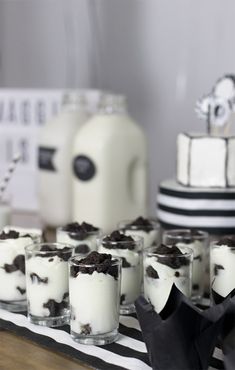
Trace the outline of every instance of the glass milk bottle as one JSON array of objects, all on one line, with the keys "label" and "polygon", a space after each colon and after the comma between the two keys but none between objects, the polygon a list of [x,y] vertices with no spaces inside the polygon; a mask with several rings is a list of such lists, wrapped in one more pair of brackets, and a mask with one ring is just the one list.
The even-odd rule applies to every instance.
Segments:
[{"label": "glass milk bottle", "polygon": [[72,171],[71,166],[73,139],[76,132],[84,123],[88,119],[87,106],[84,94],[76,91],[72,91],[65,94],[62,109],[60,114],[52,119],[42,128],[39,141],[38,157],[39,177],[38,175],[39,189],[39,205],[40,213],[43,223],[53,227],[65,224],[72,221]]},{"label": "glass milk bottle", "polygon": [[73,218],[79,222],[85,221],[98,226],[106,233],[111,232],[119,221],[123,219],[133,219],[140,215],[146,215],[147,185],[147,149],[145,136],[141,129],[127,113],[125,97],[118,95],[104,94],[101,98],[100,106],[97,114],[92,117],[81,130],[79,130],[75,138],[73,162]]}]

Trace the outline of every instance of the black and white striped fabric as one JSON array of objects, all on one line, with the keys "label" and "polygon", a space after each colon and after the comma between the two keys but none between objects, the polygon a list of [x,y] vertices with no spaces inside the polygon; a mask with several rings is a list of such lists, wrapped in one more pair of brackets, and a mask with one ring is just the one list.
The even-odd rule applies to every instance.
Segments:
[{"label": "black and white striped fabric", "polygon": [[[120,329],[119,327],[120,336],[119,340],[115,343],[104,346],[98,346],[82,345],[73,341],[69,334],[69,326],[65,326],[60,328],[49,328],[35,325],[30,323],[24,314],[13,313],[0,309],[0,327],[14,332],[19,335],[27,338],[52,350],[55,350],[77,359],[92,367],[102,370],[151,370],[145,344],[143,341],[138,321],[135,315],[120,317]],[[212,357],[209,369],[223,369],[222,352],[219,348],[216,348]]]},{"label": "black and white striped fabric", "polygon": [[166,180],[161,183],[157,197],[157,215],[159,220],[164,228],[195,228],[207,231],[213,234],[227,234],[234,233],[235,229],[235,188],[226,188],[222,189],[208,188],[199,188],[183,186],[172,180]]}]

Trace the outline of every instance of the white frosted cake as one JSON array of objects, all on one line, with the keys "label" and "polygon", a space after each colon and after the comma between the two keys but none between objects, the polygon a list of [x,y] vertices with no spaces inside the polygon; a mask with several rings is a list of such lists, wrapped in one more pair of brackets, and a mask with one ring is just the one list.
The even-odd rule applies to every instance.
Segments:
[{"label": "white frosted cake", "polygon": [[177,160],[176,179],[163,181],[160,185],[157,200],[158,210],[157,214],[160,222],[164,228],[193,228],[207,231],[213,234],[220,234],[235,233],[235,135],[230,134],[230,126],[234,124],[235,110],[235,75],[228,74],[218,80],[209,93],[204,95],[196,104],[196,110],[198,117],[204,120],[207,126],[207,133],[200,134],[196,133],[179,133],[177,140]]},{"label": "white frosted cake", "polygon": [[177,143],[177,173],[176,178],[179,183],[186,186],[201,187],[235,187],[235,136],[225,137],[220,137],[203,134],[185,133],[178,134]]}]

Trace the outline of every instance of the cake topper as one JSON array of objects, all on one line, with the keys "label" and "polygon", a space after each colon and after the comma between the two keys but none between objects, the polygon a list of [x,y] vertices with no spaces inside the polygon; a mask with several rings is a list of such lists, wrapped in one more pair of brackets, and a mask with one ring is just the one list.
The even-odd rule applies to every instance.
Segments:
[{"label": "cake topper", "polygon": [[196,111],[197,114],[200,119],[206,120],[208,133],[214,135],[220,135],[222,134],[228,136],[232,120],[232,117],[235,112],[235,75],[225,75],[217,81],[215,85],[209,94],[204,96],[196,102]]}]

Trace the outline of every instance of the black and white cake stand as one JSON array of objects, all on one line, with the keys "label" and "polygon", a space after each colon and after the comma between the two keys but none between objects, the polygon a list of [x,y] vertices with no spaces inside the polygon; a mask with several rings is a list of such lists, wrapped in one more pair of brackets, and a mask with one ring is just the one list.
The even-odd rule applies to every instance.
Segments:
[{"label": "black and white cake stand", "polygon": [[235,188],[200,188],[186,187],[179,184],[174,180],[167,180],[160,183],[157,199],[157,216],[164,229],[165,228],[194,228],[207,231],[211,234],[235,234]]}]

